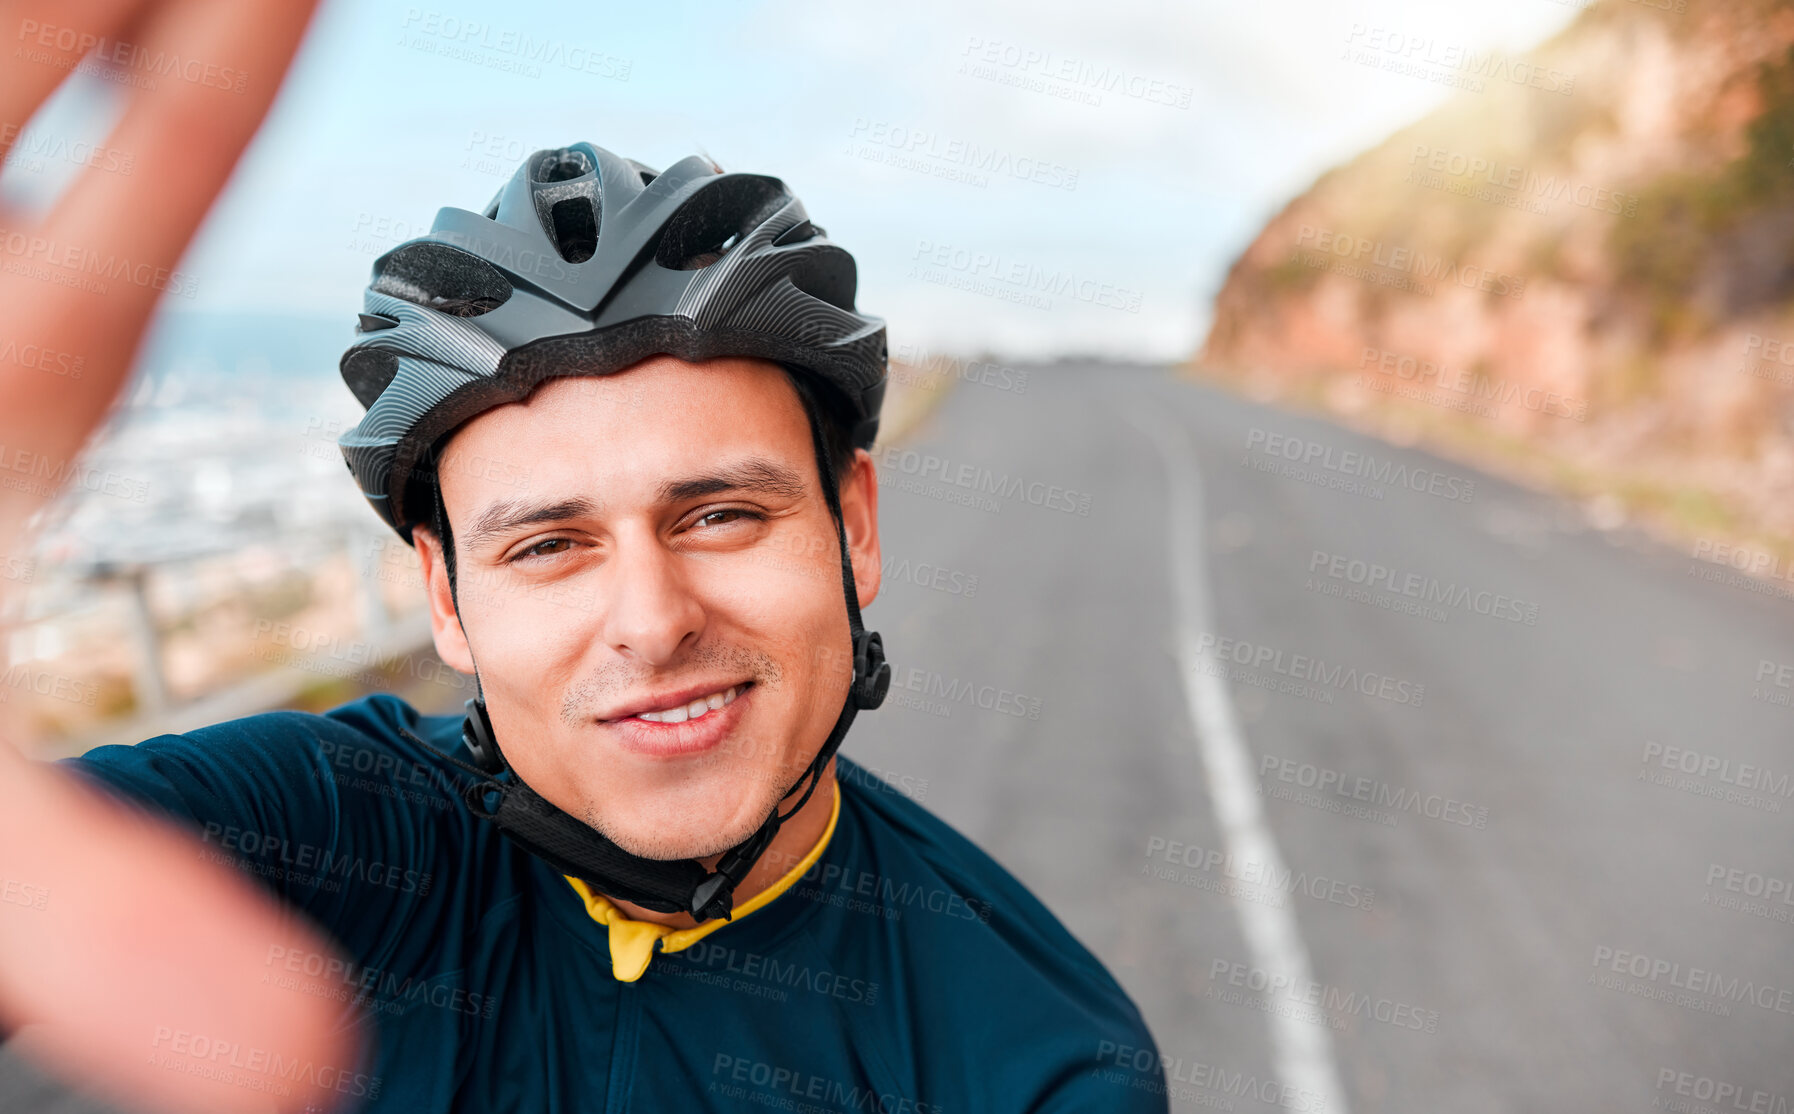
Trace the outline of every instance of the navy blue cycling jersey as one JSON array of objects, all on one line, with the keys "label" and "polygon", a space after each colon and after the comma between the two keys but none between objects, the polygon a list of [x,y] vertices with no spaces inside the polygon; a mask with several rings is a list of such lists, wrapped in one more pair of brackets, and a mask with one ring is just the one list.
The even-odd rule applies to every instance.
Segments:
[{"label": "navy blue cycling jersey", "polygon": [[[285,1065],[337,1089],[349,1110],[622,1114],[760,1109],[888,1114],[1167,1110],[1165,1084],[1152,1039],[1135,1006],[1100,963],[1012,876],[941,820],[841,757],[839,803],[822,853],[786,892],[676,951],[655,954],[634,982],[614,973],[609,933],[567,879],[467,812],[458,790],[470,778],[403,734],[410,731],[450,753],[460,749],[458,717],[422,716],[403,700],[381,693],[318,715],[276,711],[124,747],[101,747],[65,764],[196,829],[204,851],[252,873],[338,939],[347,962],[270,946],[267,977],[273,984],[344,1001],[345,1017],[372,1017],[374,1043],[360,1065]],[[191,1050],[224,1039],[212,1034],[158,1034]]]}]

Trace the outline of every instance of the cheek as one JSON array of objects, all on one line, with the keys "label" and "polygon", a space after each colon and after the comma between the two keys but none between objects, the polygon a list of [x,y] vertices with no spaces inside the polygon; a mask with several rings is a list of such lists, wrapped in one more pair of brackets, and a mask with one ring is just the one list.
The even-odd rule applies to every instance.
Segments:
[{"label": "cheek", "polygon": [[710,608],[727,641],[737,641],[769,655],[778,664],[781,675],[779,701],[790,717],[786,729],[798,732],[790,745],[799,749],[816,745],[809,729],[822,720],[831,725],[844,699],[850,672],[851,645],[841,574],[833,555],[794,557],[780,554],[745,563],[717,583]]},{"label": "cheek", "polygon": [[472,597],[463,594],[463,619],[470,649],[489,702],[499,693],[512,717],[520,721],[511,738],[525,737],[529,744],[512,741],[505,748],[527,778],[526,766],[546,761],[566,729],[560,722],[563,700],[590,667],[588,655],[596,637],[596,621],[590,610],[567,606],[565,600],[541,599],[524,592],[489,590]]},{"label": "cheek", "polygon": [[832,560],[808,554],[798,557],[774,551],[758,555],[734,569],[713,595],[718,612],[728,616],[728,624],[751,636],[772,652],[775,645],[783,650],[782,665],[794,650],[800,657],[811,657],[814,650],[847,638],[846,606],[839,566]]},{"label": "cheek", "polygon": [[519,678],[537,678],[544,682],[573,674],[597,637],[598,621],[589,596],[575,596],[571,590],[537,594],[509,590],[490,594],[468,603],[463,616],[470,648],[483,678],[489,672]]}]

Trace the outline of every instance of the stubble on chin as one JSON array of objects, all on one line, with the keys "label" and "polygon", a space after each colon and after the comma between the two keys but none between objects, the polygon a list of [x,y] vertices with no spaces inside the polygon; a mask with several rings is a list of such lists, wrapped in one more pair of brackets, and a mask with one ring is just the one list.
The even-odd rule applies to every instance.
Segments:
[{"label": "stubble on chin", "polygon": [[651,820],[642,822],[639,830],[625,831],[601,817],[595,805],[588,806],[581,817],[582,821],[630,854],[654,860],[702,859],[721,854],[748,838],[780,802],[789,785],[768,781],[755,781],[742,784],[742,792],[753,793],[755,806],[745,814],[746,818],[732,823],[728,829],[711,828],[697,832],[690,831],[686,825],[656,824]]}]

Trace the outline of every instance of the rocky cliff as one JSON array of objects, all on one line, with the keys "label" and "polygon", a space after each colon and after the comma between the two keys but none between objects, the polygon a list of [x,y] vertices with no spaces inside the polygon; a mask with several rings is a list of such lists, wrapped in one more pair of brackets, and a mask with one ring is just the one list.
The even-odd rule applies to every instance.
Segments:
[{"label": "rocky cliff", "polygon": [[1242,383],[1259,396],[1305,400],[1532,477],[1694,534],[1794,538],[1794,0],[1601,0],[1526,59],[1500,59],[1366,38],[1352,60],[1459,87],[1445,106],[1318,180],[1272,219],[1235,264],[1216,302],[1212,330],[1191,368]]}]

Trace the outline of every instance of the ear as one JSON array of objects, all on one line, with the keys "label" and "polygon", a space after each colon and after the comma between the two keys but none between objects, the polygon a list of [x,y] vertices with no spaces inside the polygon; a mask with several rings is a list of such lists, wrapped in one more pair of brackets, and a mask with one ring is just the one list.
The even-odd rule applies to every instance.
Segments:
[{"label": "ear", "polygon": [[443,662],[458,672],[472,676],[476,670],[450,589],[441,542],[428,527],[415,526],[412,535],[420,561],[426,599],[430,610],[433,639],[437,653]]},{"label": "ear", "polygon": [[881,585],[882,559],[877,516],[878,492],[874,460],[865,449],[856,449],[851,474],[840,486],[839,495],[859,606],[864,609],[874,601]]}]

